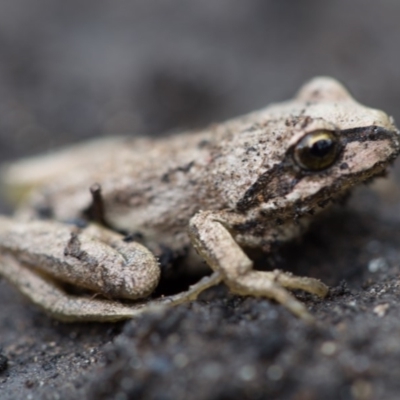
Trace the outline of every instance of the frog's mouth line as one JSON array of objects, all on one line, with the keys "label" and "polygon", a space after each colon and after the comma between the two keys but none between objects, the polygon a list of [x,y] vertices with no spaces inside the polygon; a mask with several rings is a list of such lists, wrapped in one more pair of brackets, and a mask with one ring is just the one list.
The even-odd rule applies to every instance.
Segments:
[{"label": "frog's mouth line", "polygon": [[[259,179],[247,190],[242,198],[238,202],[236,206],[237,211],[245,213],[251,209],[258,206],[262,203],[266,203],[276,198],[282,198],[292,192],[295,188],[304,178],[312,176],[318,176],[322,178],[328,176],[334,167],[344,169],[343,155],[344,151],[341,151],[336,162],[330,167],[325,170],[319,171],[307,171],[303,170],[293,163],[292,149],[289,149],[284,160],[280,163],[275,165],[267,172],[259,177]],[[331,193],[325,195],[324,198],[329,197],[335,198],[335,193],[342,193],[343,187],[347,190],[357,183],[367,181],[383,173],[388,165],[394,161],[400,152],[400,138],[399,131],[390,131],[378,126],[370,126],[362,128],[357,128],[341,131],[339,135],[342,144],[342,148],[345,149],[346,145],[353,142],[373,142],[385,140],[391,142],[392,151],[385,159],[372,165],[367,170],[344,174],[343,178],[338,177],[337,183],[329,186]],[[319,193],[323,194],[324,188],[317,192],[315,196]],[[314,195],[310,195],[311,202]]]}]

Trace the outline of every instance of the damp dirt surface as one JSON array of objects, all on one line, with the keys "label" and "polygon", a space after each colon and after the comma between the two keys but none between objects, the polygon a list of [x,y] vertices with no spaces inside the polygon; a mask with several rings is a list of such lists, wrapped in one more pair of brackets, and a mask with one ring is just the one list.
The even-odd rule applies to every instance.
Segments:
[{"label": "damp dirt surface", "polygon": [[[116,324],[67,324],[54,321],[24,299],[14,288],[0,278],[0,399],[88,399],[227,400],[231,399],[330,400],[398,400],[400,387],[400,169],[397,162],[388,178],[356,191],[343,207],[338,206],[318,218],[305,236],[278,249],[276,253],[258,261],[260,265],[321,279],[332,288],[325,300],[300,292],[295,293],[316,318],[316,324],[309,326],[272,301],[233,295],[222,285],[202,293],[197,301]],[[400,4],[388,0],[373,4],[360,0],[325,3],[311,0],[293,3],[258,0],[204,1],[190,4],[182,0],[123,2],[122,7],[90,0],[84,3],[38,0],[33,8],[28,0],[0,3],[0,163],[88,138],[113,133],[136,133],[155,135],[167,131],[196,127],[259,108],[270,102],[290,97],[302,82],[317,74],[333,75],[346,83],[360,101],[386,110],[400,122],[399,59],[400,26],[398,22]],[[11,211],[2,194],[1,212]]]}]

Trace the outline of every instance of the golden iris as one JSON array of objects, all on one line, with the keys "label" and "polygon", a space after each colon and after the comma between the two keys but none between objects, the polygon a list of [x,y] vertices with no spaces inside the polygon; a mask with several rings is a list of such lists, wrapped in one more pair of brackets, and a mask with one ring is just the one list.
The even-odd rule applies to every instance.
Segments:
[{"label": "golden iris", "polygon": [[336,161],[340,147],[338,137],[333,132],[324,130],[320,131],[315,131],[308,134],[298,142],[294,149],[294,161],[303,169],[314,171],[319,171],[328,168]]}]

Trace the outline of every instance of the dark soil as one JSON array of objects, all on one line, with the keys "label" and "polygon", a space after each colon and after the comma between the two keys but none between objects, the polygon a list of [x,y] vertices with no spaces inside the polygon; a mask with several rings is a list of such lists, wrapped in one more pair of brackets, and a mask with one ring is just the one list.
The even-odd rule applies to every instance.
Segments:
[{"label": "dark soil", "polygon": [[[233,116],[291,96],[301,83],[315,74],[333,75],[347,83],[361,102],[385,109],[400,121],[399,57],[400,27],[398,20],[400,4],[392,1],[366,2],[362,0],[327,2],[308,0],[294,2],[253,0],[187,2],[182,0],[112,2],[40,1],[18,0],[0,3],[0,157],[2,162],[87,137],[113,133],[159,134],[165,131],[198,126]],[[356,191],[347,205],[319,218],[305,237],[286,245],[267,260],[269,264],[297,274],[318,277],[332,287],[329,298],[322,300],[300,292],[295,294],[309,307],[319,323],[309,327],[272,301],[231,295],[223,285],[205,292],[196,302],[120,324],[62,324],[47,317],[0,279],[0,399],[147,399],[170,400],[191,399],[392,400],[400,398],[400,213],[399,166],[395,166],[390,179]]]}]

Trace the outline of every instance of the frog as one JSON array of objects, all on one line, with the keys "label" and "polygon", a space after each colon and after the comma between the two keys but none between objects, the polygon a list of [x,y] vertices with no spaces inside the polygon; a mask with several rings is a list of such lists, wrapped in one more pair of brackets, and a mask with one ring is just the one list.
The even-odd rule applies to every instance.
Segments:
[{"label": "frog", "polygon": [[[269,256],[277,244],[302,236],[313,218],[358,185],[384,173],[400,152],[400,136],[392,117],[382,111],[364,106],[355,100],[344,86],[333,78],[321,76],[306,82],[293,98],[200,130],[172,134],[158,138],[117,136],[95,140],[17,162],[2,167],[1,180],[8,193],[19,204],[13,216],[0,216],[0,274],[33,302],[53,317],[63,321],[115,321],[132,318],[153,309],[168,307],[195,300],[204,290],[223,282],[233,294],[266,298],[276,302],[304,321],[315,321],[314,316],[291,291],[301,290],[323,298],[329,293],[329,287],[316,278],[297,276],[287,271],[255,269],[248,249],[260,249]],[[172,263],[178,258],[186,260],[187,265],[207,265],[212,272],[181,292],[157,297],[153,295],[159,283],[162,265],[166,258]]]}]

